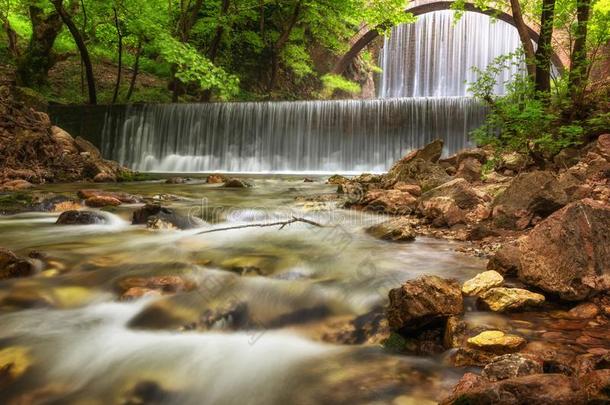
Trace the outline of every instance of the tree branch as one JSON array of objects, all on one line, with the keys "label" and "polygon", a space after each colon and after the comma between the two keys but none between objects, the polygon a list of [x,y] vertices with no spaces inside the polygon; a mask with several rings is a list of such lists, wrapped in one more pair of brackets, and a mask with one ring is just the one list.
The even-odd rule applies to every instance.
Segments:
[{"label": "tree branch", "polygon": [[229,230],[240,229],[255,227],[271,227],[280,226],[279,230],[281,230],[285,227],[291,224],[298,222],[306,223],[307,224],[318,227],[326,227],[326,226],[310,220],[303,218],[297,217],[293,217],[289,220],[265,224],[253,224],[234,226],[232,227],[220,228],[204,231],[197,233],[197,235],[217,232]]}]

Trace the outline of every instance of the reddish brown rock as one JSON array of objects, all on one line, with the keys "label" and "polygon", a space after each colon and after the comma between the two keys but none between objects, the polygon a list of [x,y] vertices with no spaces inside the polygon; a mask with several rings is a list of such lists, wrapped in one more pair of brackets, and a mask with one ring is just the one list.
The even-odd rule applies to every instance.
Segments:
[{"label": "reddish brown rock", "polygon": [[587,199],[566,206],[536,226],[529,235],[520,241],[521,267],[519,277],[522,281],[567,300],[582,300],[594,293],[607,287],[607,279],[610,274],[610,205]]},{"label": "reddish brown rock", "polygon": [[599,307],[593,303],[589,302],[588,303],[584,303],[577,306],[568,311],[568,316],[572,319],[591,319],[596,317],[600,312]]},{"label": "reddish brown rock", "polygon": [[416,235],[409,220],[404,217],[399,217],[370,227],[366,229],[366,232],[379,239],[397,242],[406,242],[415,240]]},{"label": "reddish brown rock", "polygon": [[121,201],[113,197],[109,196],[96,196],[90,198],[85,201],[85,205],[95,208],[99,208],[109,206],[117,206],[121,205]]},{"label": "reddish brown rock", "polygon": [[210,175],[209,177],[208,175],[206,182],[209,184],[220,184],[225,182],[226,178],[225,176],[219,175]]},{"label": "reddish brown rock", "polygon": [[482,170],[482,166],[478,159],[472,158],[465,158],[459,165],[456,172],[455,177],[462,178],[472,183],[481,181]]},{"label": "reddish brown rock", "polygon": [[545,171],[536,171],[521,174],[514,179],[506,190],[493,201],[493,223],[500,228],[522,230],[530,226],[535,217],[545,218],[562,207],[567,203],[567,196],[561,187],[558,180],[552,173]]},{"label": "reddish brown rock", "polygon": [[413,212],[417,204],[417,199],[409,193],[396,190],[370,190],[358,201],[356,205],[362,207],[367,210],[379,212],[391,215],[408,215]]},{"label": "reddish brown rock", "polygon": [[511,378],[495,382],[488,382],[470,377],[468,381],[458,385],[451,396],[440,403],[445,404],[483,404],[506,405],[530,404],[549,405],[571,405],[585,403],[586,399],[585,393],[581,391],[578,382],[574,379],[561,374],[536,374],[526,376]]},{"label": "reddish brown rock", "polygon": [[405,182],[399,182],[395,184],[394,183],[393,189],[403,192],[406,192],[410,194],[415,197],[417,197],[421,196],[422,191],[420,186],[415,184],[409,184]]},{"label": "reddish brown rock", "polygon": [[108,197],[116,199],[120,201],[121,203],[132,204],[140,202],[139,198],[133,195],[127,193],[121,192],[113,192],[95,189],[82,189],[77,192],[77,195],[81,198],[87,200],[94,197]]},{"label": "reddish brown rock", "polygon": [[515,354],[508,354],[496,357],[490,363],[486,365],[482,372],[482,376],[491,381],[505,380],[505,379],[543,373],[543,361],[540,359],[533,356],[514,353]]},{"label": "reddish brown rock", "polygon": [[104,171],[103,172],[103,169],[93,177],[93,181],[97,183],[112,183],[117,181],[116,175],[110,172]]},{"label": "reddish brown rock", "polygon": [[153,296],[169,294],[174,294],[180,292],[193,290],[197,285],[190,280],[179,276],[170,276],[136,277],[130,277],[122,280],[117,284],[121,293],[121,299],[128,300],[138,298],[145,296]]},{"label": "reddish brown rock", "polygon": [[25,180],[19,179],[15,180],[13,180],[0,184],[0,191],[15,191],[28,189],[33,187],[33,185],[29,182]]},{"label": "reddish brown rock", "polygon": [[399,288],[392,289],[389,293],[389,306],[387,310],[387,315],[390,327],[394,330],[417,330],[427,325],[442,321],[451,316],[461,314],[463,310],[463,300],[460,286],[457,282],[443,279],[436,276],[425,276],[415,280],[408,281]]},{"label": "reddish brown rock", "polygon": [[516,276],[521,266],[520,260],[521,258],[521,253],[518,246],[514,244],[505,244],[493,254],[490,257],[487,266],[487,270],[494,270],[505,276],[507,275],[512,276]]}]

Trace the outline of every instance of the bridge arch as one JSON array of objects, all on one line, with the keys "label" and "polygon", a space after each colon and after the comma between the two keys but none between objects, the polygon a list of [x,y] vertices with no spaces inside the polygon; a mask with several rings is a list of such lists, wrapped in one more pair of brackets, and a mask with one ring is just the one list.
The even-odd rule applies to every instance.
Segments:
[{"label": "bridge arch", "polygon": [[[336,63],[332,70],[332,74],[342,75],[355,58],[373,41],[380,36],[380,32],[376,28],[371,28],[364,26],[352,41],[353,43],[349,51],[344,54]],[[422,0],[424,1],[415,1],[413,5],[409,6],[405,11],[411,13],[415,16],[419,16],[436,11],[450,10],[454,1]],[[463,9],[466,11],[484,14],[505,22],[513,26],[517,26],[511,14],[501,10],[489,8],[490,9],[482,9],[471,3],[466,2]],[[565,68],[565,64],[560,56],[554,52],[552,56],[552,62],[557,69],[562,73]],[[533,41],[538,42],[539,38],[538,32],[528,25],[529,34]]]}]

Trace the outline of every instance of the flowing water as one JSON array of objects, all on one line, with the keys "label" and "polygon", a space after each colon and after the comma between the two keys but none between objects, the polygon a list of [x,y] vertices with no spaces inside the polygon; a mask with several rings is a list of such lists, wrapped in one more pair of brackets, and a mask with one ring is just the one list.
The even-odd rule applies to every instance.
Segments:
[{"label": "flowing water", "polygon": [[[297,222],[285,228],[248,228],[197,235],[200,230],[152,232],[128,222],[134,206],[122,206],[106,216],[111,220],[105,225],[55,226],[56,214],[29,213],[0,218],[1,245],[25,254],[33,250],[46,253],[47,268],[34,277],[0,282],[0,347],[18,345],[26,348],[34,362],[23,381],[6,392],[7,399],[55,398],[58,403],[126,403],[133,386],[148,384],[160,403],[243,404],[389,403],[401,396],[433,399],[460,376],[442,364],[441,359],[397,356],[376,346],[341,346],[327,342],[323,334],[337,331],[341,323],[385,303],[388,290],[423,273],[465,279],[484,267],[482,261],[454,252],[458,244],[424,238],[409,244],[394,244],[373,239],[362,229],[384,218],[335,208],[333,203],[314,203],[296,197],[335,192],[333,187],[320,183],[303,183],[301,177],[256,177],[254,188],[233,190],[197,182],[172,186],[154,182],[120,186],[116,189],[151,197],[168,191],[180,198],[171,205],[183,213],[201,216],[209,221],[203,230],[286,219],[294,215],[307,218],[333,227],[319,228]],[[119,300],[119,287],[126,278],[178,275],[197,285],[194,290],[169,296],[144,298],[127,302]],[[197,320],[207,311],[230,306],[237,301],[247,303],[248,325],[226,328],[221,321],[210,330],[182,327]],[[80,185],[52,186],[54,192],[73,193]],[[258,273],[242,276],[238,272],[255,267]]]},{"label": "flowing water", "polygon": [[482,123],[486,110],[470,98],[456,97],[451,98],[417,98],[386,100],[368,100],[187,104],[129,106],[124,115],[108,115],[102,141],[102,150],[104,155],[132,168],[142,171],[173,172],[202,172],[211,171],[234,172],[379,172],[387,170],[391,164],[413,148],[422,146],[437,138],[446,141],[446,153],[454,153],[468,145],[468,133]]},{"label": "flowing water", "polygon": [[[455,21],[455,11],[435,11],[419,16],[415,24],[403,24],[393,29],[391,35],[385,39],[384,47],[380,57],[380,65],[383,71],[380,78],[379,93],[380,98],[409,97],[441,97],[470,96],[469,85],[477,80],[478,75],[472,68],[485,69],[496,57],[515,53],[521,46],[517,30],[511,25],[501,20],[494,20],[489,16],[472,12],[465,12],[459,20]],[[495,90],[495,94],[504,94],[506,90],[506,82],[520,72],[524,71],[524,66],[513,66],[499,74]]]}]

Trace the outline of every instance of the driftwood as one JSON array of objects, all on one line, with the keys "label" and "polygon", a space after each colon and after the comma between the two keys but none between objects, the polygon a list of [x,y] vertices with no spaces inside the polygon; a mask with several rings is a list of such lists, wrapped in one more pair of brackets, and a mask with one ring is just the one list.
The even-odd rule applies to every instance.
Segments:
[{"label": "driftwood", "polygon": [[289,220],[276,222],[264,224],[251,224],[220,228],[199,232],[198,231],[197,235],[230,230],[247,228],[256,227],[272,227],[279,226],[280,230],[289,225],[298,222],[309,224],[318,227],[325,227],[325,225],[320,224],[316,222],[303,218],[297,217],[293,217]]}]

